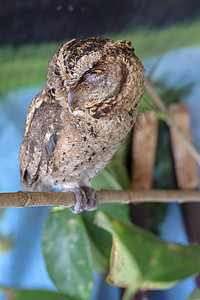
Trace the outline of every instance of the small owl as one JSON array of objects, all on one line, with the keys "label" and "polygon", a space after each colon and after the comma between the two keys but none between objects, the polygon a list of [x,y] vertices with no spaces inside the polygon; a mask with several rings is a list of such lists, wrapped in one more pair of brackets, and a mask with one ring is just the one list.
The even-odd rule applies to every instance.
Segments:
[{"label": "small owl", "polygon": [[45,84],[43,88],[33,100],[30,106],[26,121],[23,140],[19,154],[21,183],[28,190],[47,191],[58,188],[62,191],[73,191],[77,202],[71,210],[75,213],[85,210],[92,210],[97,208],[97,196],[90,184],[91,179],[102,171],[122,143],[126,135],[133,126],[137,115],[137,106],[144,90],[144,69],[142,63],[134,53],[134,49],[129,41],[120,40],[115,42],[109,39],[98,37],[81,39],[74,39],[62,45],[49,63]]}]

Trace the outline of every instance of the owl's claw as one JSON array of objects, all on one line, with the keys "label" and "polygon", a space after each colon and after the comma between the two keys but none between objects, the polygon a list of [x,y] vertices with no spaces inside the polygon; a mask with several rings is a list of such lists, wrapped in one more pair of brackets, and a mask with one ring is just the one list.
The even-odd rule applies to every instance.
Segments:
[{"label": "owl's claw", "polygon": [[76,203],[74,207],[70,207],[69,209],[75,214],[79,213],[85,210],[88,211],[96,210],[98,206],[98,200],[96,191],[92,188],[83,186],[79,188],[78,187],[70,189],[68,189],[69,192],[73,192],[75,196],[76,199]]},{"label": "owl's claw", "polygon": [[90,187],[82,186],[81,189],[85,192],[87,199],[86,203],[85,210],[89,211],[96,210],[98,207],[98,199],[96,191],[92,188]]}]

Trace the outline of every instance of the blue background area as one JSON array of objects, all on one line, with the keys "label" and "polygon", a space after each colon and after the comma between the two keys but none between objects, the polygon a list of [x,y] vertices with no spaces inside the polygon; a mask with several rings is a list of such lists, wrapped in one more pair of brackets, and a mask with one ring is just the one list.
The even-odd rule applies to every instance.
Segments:
[{"label": "blue background area", "polygon": [[[45,220],[49,213],[50,208],[25,208],[21,209],[13,208],[8,208],[0,219],[0,232],[4,234],[11,234],[12,236],[14,247],[9,251],[0,255],[0,285],[7,287],[14,287],[22,289],[32,289],[57,290],[47,274],[41,251],[41,239],[42,231]],[[25,88],[13,91],[5,94],[0,109],[0,192],[7,192],[16,191],[21,189],[20,185],[18,153],[22,139],[25,120],[30,102],[41,88],[41,86],[34,86],[36,87]],[[188,48],[171,52],[161,57],[157,57],[144,61],[147,74],[152,70],[152,80],[162,80],[167,87],[176,89],[192,84],[190,92],[183,100],[188,105],[191,116],[191,129],[195,144],[200,150],[200,137],[199,133],[200,123],[200,86],[199,82],[200,74],[200,48]],[[181,243],[187,243],[187,238],[185,232],[180,209],[177,204],[170,204],[165,221],[162,225],[161,231],[161,235],[163,239]],[[173,288],[166,291],[160,291],[152,292],[152,299],[170,300],[185,299],[195,286],[194,278],[192,277],[180,283]],[[96,284],[91,299],[119,299],[119,289],[108,285],[100,274],[95,273],[95,280]]]}]

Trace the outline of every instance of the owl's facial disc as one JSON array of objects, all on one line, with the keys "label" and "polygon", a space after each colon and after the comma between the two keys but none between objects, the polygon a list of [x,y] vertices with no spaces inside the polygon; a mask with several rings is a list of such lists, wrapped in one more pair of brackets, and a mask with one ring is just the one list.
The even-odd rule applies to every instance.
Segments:
[{"label": "owl's facial disc", "polygon": [[80,110],[84,111],[96,107],[100,109],[110,102],[110,100],[113,104],[126,79],[126,69],[124,64],[119,60],[112,57],[94,64],[93,68],[88,70],[80,77],[75,86],[71,88],[68,94],[68,104],[71,110]]}]

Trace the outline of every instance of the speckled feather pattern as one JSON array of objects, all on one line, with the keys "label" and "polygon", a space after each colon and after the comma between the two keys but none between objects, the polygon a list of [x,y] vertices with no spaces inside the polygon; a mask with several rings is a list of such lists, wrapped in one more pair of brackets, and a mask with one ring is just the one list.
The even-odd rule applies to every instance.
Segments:
[{"label": "speckled feather pattern", "polygon": [[[21,182],[28,190],[50,190],[56,187],[64,189],[70,186],[89,186],[92,178],[101,172],[120,146],[126,135],[133,126],[137,115],[137,105],[144,91],[144,69],[140,61],[135,54],[130,42],[122,41],[114,41],[99,37],[77,40],[75,39],[61,46],[50,62],[47,72],[47,79],[44,87],[33,100],[27,116],[23,140],[19,154]],[[70,95],[73,99],[73,109],[70,108],[68,101]]]}]

